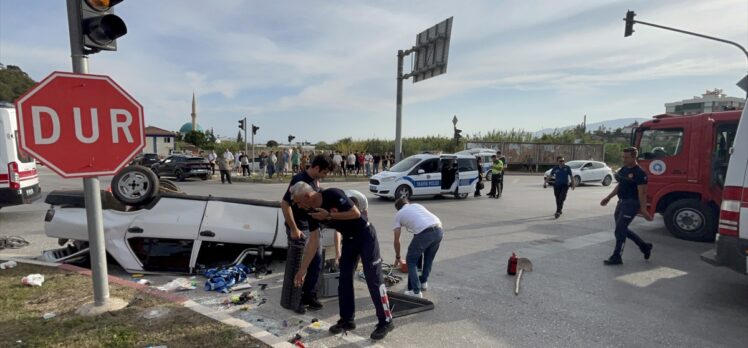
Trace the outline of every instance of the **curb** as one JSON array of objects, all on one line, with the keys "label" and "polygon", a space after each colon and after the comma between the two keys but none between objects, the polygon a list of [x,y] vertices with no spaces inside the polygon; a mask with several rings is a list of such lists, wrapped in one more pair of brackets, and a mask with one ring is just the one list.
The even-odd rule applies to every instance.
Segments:
[{"label": "curb", "polygon": [[[109,275],[108,278],[109,283],[114,283],[118,285],[131,288],[143,293],[157,297],[167,301],[181,305],[184,307],[209,318],[234,327],[272,347],[281,348],[294,348],[295,346],[259,327],[238,318],[233,317],[226,313],[210,309],[210,308],[199,304],[185,297],[161,291],[146,285],[140,284],[124,279]],[[72,265],[46,262],[17,258],[7,258],[18,263],[30,264],[51,267],[55,267],[67,271],[90,277],[92,273],[91,270]]]}]

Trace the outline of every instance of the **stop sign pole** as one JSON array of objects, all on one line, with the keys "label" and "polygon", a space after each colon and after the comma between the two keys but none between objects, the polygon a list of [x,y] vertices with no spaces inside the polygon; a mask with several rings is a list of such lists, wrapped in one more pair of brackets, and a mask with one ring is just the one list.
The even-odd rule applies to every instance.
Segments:
[{"label": "stop sign pole", "polygon": [[[99,178],[95,176],[83,179],[84,193],[87,221],[87,226],[89,241],[89,251],[92,274],[94,302],[93,307],[106,311],[110,306],[110,297],[108,279],[108,271],[106,261],[106,252],[104,240],[103,219]],[[79,0],[67,0],[67,9],[73,73],[88,74],[88,59],[84,52],[80,25],[81,19],[80,4]]]}]

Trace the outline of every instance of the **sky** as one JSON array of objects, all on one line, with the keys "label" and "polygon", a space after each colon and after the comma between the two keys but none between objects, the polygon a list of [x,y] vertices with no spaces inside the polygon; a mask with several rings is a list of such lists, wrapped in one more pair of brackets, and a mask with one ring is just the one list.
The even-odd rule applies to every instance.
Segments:
[{"label": "sky", "polygon": [[[411,48],[418,33],[449,17],[454,16],[447,74],[416,83],[406,79],[403,90],[403,137],[452,135],[452,118],[456,115],[464,135],[475,135],[497,129],[520,129],[531,131],[580,123],[585,114],[589,123],[628,117],[648,117],[664,112],[664,104],[701,95],[707,89],[719,88],[732,97],[746,94],[735,85],[748,71],[748,59],[733,46],[637,24],[633,36],[624,38],[624,16],[628,9],[636,11],[636,19],[724,38],[748,47],[748,0],[662,0],[654,1],[568,0],[364,1],[126,0],[114,8],[129,30],[118,42],[118,51],[90,55],[89,73],[110,75],[145,107],[146,124],[174,131],[190,119],[192,92],[196,93],[198,124],[222,137],[236,137],[241,118],[260,127],[254,142],[284,141],[292,133],[298,141],[333,142],[344,137],[395,139],[397,50]],[[38,82],[53,71],[71,71],[65,0],[0,0],[0,63],[19,66]],[[409,56],[405,61],[406,73],[411,68]]]}]

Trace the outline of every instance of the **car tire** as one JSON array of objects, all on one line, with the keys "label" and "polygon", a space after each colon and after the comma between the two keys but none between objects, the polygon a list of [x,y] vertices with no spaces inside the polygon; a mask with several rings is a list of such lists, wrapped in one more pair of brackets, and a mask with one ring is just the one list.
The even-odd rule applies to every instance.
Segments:
[{"label": "car tire", "polygon": [[135,206],[145,205],[152,201],[158,194],[159,180],[157,176],[148,168],[141,166],[128,166],[114,176],[111,182],[111,189],[112,193],[116,199],[125,204]]},{"label": "car tire", "polygon": [[175,171],[175,176],[176,180],[181,182],[185,180],[186,179],[182,171],[178,169],[178,170]]},{"label": "car tire", "polygon": [[612,182],[612,178],[613,179],[611,175],[606,175],[602,182],[602,185],[605,186],[610,186]]},{"label": "car tire", "polygon": [[580,186],[582,184],[581,179],[581,177],[579,176],[574,176],[574,178],[573,178],[575,186]]},{"label": "car tire", "polygon": [[454,194],[454,195],[456,199],[465,199],[467,198],[469,194],[467,193],[462,193],[458,192]]},{"label": "car tire", "polygon": [[200,179],[204,181],[208,180],[208,175],[204,175],[200,176]]},{"label": "car tire", "polygon": [[403,197],[407,199],[411,198],[412,192],[411,188],[407,185],[401,185],[399,186],[398,186],[394,194],[395,199],[397,199]]},{"label": "car tire", "polygon": [[683,199],[671,203],[664,211],[665,224],[668,230],[677,238],[693,241],[704,242],[711,242],[715,240],[717,226],[716,225],[717,221],[713,210],[696,199]]}]

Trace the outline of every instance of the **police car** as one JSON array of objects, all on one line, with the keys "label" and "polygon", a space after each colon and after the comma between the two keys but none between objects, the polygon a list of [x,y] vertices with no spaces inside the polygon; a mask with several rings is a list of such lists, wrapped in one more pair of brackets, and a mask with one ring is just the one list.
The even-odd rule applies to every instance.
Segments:
[{"label": "police car", "polygon": [[418,154],[404,159],[386,171],[374,175],[370,180],[369,190],[377,196],[392,199],[401,197],[422,196],[434,196],[446,194],[450,194],[459,199],[464,199],[474,192],[478,176],[477,160],[475,156],[469,155],[444,154],[440,155],[426,154]]}]

